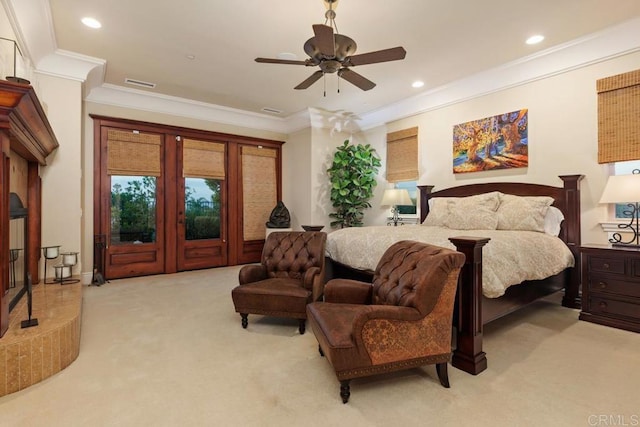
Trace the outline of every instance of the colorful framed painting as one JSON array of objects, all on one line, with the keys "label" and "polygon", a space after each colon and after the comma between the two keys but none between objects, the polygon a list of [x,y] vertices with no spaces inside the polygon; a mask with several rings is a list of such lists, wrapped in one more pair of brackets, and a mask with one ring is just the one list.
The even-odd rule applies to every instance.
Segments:
[{"label": "colorful framed painting", "polygon": [[519,110],[456,125],[453,129],[453,173],[464,173],[498,169],[521,168],[528,166],[528,109]]}]

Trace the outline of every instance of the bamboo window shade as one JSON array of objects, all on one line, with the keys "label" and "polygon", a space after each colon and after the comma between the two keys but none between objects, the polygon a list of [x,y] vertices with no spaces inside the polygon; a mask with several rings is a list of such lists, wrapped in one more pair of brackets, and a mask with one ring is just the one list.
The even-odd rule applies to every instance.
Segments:
[{"label": "bamboo window shade", "polygon": [[387,141],[386,178],[388,182],[410,181],[417,180],[419,176],[418,169],[418,127],[415,127],[387,134]]},{"label": "bamboo window shade", "polygon": [[243,237],[245,241],[252,240],[261,240],[265,238],[266,226],[271,213],[277,202],[277,180],[276,163],[277,153],[275,149],[242,146],[241,150],[243,198]]},{"label": "bamboo window shade", "polygon": [[107,174],[112,175],[150,176],[161,177],[161,157],[162,137],[158,134],[140,133],[132,131],[109,129],[107,133]]},{"label": "bamboo window shade", "polygon": [[629,72],[597,80],[598,104],[598,163],[607,163],[640,159],[640,70]]},{"label": "bamboo window shade", "polygon": [[188,139],[183,139],[183,177],[225,180],[225,144],[213,142]]}]

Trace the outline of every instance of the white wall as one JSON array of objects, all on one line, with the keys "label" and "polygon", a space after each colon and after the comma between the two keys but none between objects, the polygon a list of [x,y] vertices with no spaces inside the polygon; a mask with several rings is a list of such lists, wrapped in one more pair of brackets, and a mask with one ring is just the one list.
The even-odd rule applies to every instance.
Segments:
[{"label": "white wall", "polygon": [[310,172],[312,163],[311,160],[311,129],[304,129],[289,135],[286,143],[282,147],[283,168],[282,177],[282,200],[289,210],[291,217],[291,227],[295,230],[301,230],[301,224],[312,224],[312,193],[308,190],[312,188],[311,181],[312,174]]},{"label": "white wall", "polygon": [[[598,223],[607,220],[608,208],[598,203],[608,175],[607,166],[597,164],[597,105],[596,80],[640,68],[640,52],[620,57],[456,104],[426,112],[387,124],[387,133],[415,126],[419,127],[420,184],[435,185],[436,189],[479,182],[505,181],[538,183],[550,185],[563,186],[557,175],[582,174],[586,176],[581,183],[581,207],[582,243],[606,243],[607,237]],[[454,125],[468,121],[517,110],[524,108],[529,109],[529,168],[480,172],[454,175],[452,171],[452,130]],[[377,129],[357,136],[377,147],[381,144],[381,136]],[[366,224],[382,224],[380,216],[373,208],[366,213]],[[378,205],[382,195],[381,188],[387,184],[382,173],[373,206]],[[379,148],[380,153],[384,155],[384,148]]]},{"label": "white wall", "polygon": [[[65,79],[36,73],[33,85],[42,104],[60,147],[47,157],[47,165],[39,169],[42,181],[42,247],[60,245],[61,252],[80,252],[84,250],[82,243],[83,202],[82,183],[82,82]],[[79,265],[73,268],[74,275],[91,268],[91,263],[83,265],[83,257],[79,256]],[[50,276],[54,273],[50,271],[46,273]]]}]

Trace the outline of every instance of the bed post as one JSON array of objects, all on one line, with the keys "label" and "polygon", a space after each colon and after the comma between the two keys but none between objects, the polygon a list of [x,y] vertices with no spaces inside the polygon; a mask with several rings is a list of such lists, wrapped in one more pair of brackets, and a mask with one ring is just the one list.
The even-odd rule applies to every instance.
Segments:
[{"label": "bed post", "polygon": [[575,261],[575,265],[569,272],[569,276],[565,284],[565,293],[562,302],[563,306],[571,308],[581,308],[581,300],[579,291],[581,270],[580,265],[581,226],[580,219],[580,197],[579,182],[585,175],[563,175],[558,177],[564,182],[565,198],[564,202],[565,204],[563,211],[566,212],[566,221],[567,227],[565,233],[565,241],[574,256]]},{"label": "bed post", "polygon": [[456,300],[458,317],[457,322],[457,333],[456,348],[453,353],[452,362],[453,366],[466,372],[476,375],[483,371],[487,368],[486,353],[482,350],[483,332],[482,307],[482,247],[489,242],[490,238],[466,237],[455,237],[448,239],[455,245],[457,250],[465,255],[465,263],[462,268],[458,282],[458,291]]}]

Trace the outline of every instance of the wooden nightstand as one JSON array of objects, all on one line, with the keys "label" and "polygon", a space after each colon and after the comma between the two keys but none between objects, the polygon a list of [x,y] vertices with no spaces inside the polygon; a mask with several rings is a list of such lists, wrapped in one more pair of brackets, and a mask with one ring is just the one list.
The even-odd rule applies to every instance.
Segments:
[{"label": "wooden nightstand", "polygon": [[640,248],[621,248],[604,245],[589,244],[581,246],[582,290],[582,310],[578,319],[632,331],[640,332]]}]

